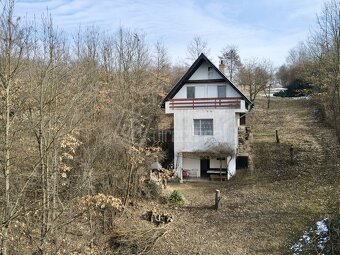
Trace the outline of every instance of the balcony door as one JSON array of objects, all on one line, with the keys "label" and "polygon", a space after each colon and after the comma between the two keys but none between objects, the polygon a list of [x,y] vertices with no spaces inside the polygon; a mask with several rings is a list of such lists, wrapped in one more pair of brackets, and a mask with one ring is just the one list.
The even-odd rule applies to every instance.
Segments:
[{"label": "balcony door", "polygon": [[217,85],[218,94],[218,98],[226,98],[226,85],[219,85],[218,87]]},{"label": "balcony door", "polygon": [[195,98],[195,87],[187,87],[187,98]]}]

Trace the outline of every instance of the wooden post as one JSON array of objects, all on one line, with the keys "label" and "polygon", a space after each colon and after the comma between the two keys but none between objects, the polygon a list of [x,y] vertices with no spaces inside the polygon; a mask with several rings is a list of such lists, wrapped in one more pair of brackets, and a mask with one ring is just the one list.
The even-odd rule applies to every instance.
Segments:
[{"label": "wooden post", "polygon": [[221,179],[222,175],[222,157],[220,157],[220,182],[222,182],[222,177]]},{"label": "wooden post", "polygon": [[215,190],[215,209],[218,210],[220,206],[221,195],[220,194],[220,190]]},{"label": "wooden post", "polygon": [[294,149],[292,145],[291,145],[289,150],[290,154],[290,164],[293,165],[294,163]]},{"label": "wooden post", "polygon": [[278,132],[278,130],[274,131],[276,132],[276,143],[280,143]]}]

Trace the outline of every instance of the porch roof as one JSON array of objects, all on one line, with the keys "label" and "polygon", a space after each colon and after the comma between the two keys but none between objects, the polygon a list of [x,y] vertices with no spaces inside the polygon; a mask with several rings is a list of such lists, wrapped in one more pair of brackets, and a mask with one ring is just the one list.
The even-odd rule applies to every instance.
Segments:
[{"label": "porch roof", "polygon": [[206,151],[195,151],[193,152],[182,152],[182,157],[193,158],[208,158],[213,159],[227,156],[228,155],[218,154],[219,155]]}]

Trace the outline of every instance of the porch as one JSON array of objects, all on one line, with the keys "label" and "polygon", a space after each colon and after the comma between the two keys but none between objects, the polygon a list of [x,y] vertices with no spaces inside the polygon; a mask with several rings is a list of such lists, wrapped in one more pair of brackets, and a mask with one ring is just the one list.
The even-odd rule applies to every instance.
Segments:
[{"label": "porch", "polygon": [[236,174],[236,169],[247,169],[248,165],[248,161],[249,153],[239,153],[231,159],[227,169],[227,162],[225,158],[217,158],[206,156],[205,152],[182,152],[180,156],[181,158],[181,163],[179,169],[178,175],[183,182],[202,182],[221,181],[225,181],[227,180]]},{"label": "porch", "polygon": [[231,176],[235,167],[235,159],[231,159],[229,163],[229,172],[227,166],[227,162],[226,158],[220,158],[210,157],[204,152],[182,152],[178,157],[180,158],[180,162],[177,166],[179,178],[180,176],[183,181],[190,181],[188,182],[197,181],[203,181],[223,180],[227,180]]}]

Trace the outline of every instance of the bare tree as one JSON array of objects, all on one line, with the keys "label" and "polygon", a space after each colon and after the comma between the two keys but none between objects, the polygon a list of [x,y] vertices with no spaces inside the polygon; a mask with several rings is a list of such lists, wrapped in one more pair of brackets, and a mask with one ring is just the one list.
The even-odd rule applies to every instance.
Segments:
[{"label": "bare tree", "polygon": [[335,128],[339,142],[340,142],[340,77],[340,34],[339,30],[340,24],[340,5],[339,1],[333,0],[324,3],[324,6],[317,18],[318,25],[307,39],[305,43],[300,43],[290,51],[287,61],[289,65],[290,76],[313,85],[314,89],[314,98],[319,104],[328,122]]},{"label": "bare tree", "polygon": [[266,71],[266,75],[265,76],[267,80],[267,85],[264,89],[264,92],[267,99],[267,109],[271,108],[270,107],[271,100],[272,88],[275,82],[275,74],[274,70],[273,65],[270,61],[267,61],[265,67]]},{"label": "bare tree", "polygon": [[227,69],[227,74],[230,81],[233,82],[234,78],[237,73],[237,72],[241,65],[241,61],[239,55],[238,50],[235,45],[234,47],[233,45],[225,47],[221,52],[221,55],[218,57],[225,62]]},{"label": "bare tree", "polygon": [[154,102],[152,103],[156,104],[160,102],[165,96],[165,94],[170,86],[170,80],[171,66],[167,50],[163,43],[159,41],[157,41],[154,46],[153,52],[152,56],[153,62],[151,69],[154,74],[155,79],[159,85],[159,89],[156,89],[152,92],[154,96],[153,97]]},{"label": "bare tree", "polygon": [[253,101],[255,100],[259,92],[264,92],[268,87],[272,78],[272,68],[270,62],[264,60],[260,62],[254,59],[247,62],[240,68],[239,75],[239,83],[243,88],[247,88],[249,92],[250,100]]},{"label": "bare tree", "polygon": [[202,53],[206,55],[208,55],[210,51],[210,50],[208,47],[207,41],[205,41],[199,36],[195,36],[191,42],[189,44],[187,48],[188,54],[188,58],[193,61],[197,59]]},{"label": "bare tree", "polygon": [[[61,248],[71,251],[72,242],[66,243],[67,237],[75,238],[72,229],[80,225],[84,228],[80,242],[92,245],[90,249],[95,249],[97,226],[106,222],[107,213],[115,213],[106,200],[112,200],[112,193],[127,204],[138,196],[144,184],[142,177],[148,174],[149,156],[158,149],[149,146],[147,138],[150,126],[156,128],[160,110],[159,105],[160,94],[168,84],[170,67],[164,45],[157,44],[153,56],[143,34],[121,29],[114,35],[104,35],[94,27],[78,31],[72,48],[63,33],[56,29],[49,14],[45,15],[41,23],[33,20],[31,26],[23,26],[14,14],[14,1],[0,1],[2,7],[0,33],[0,133],[1,165],[3,176],[0,180],[1,228],[1,254],[22,254],[43,253],[58,254]],[[79,197],[82,202],[104,203],[112,209],[96,208],[102,219],[98,220],[99,215],[90,213],[76,203]],[[84,220],[78,218],[84,215],[90,216]]]},{"label": "bare tree", "polygon": [[316,73],[310,73],[313,82],[319,85],[320,90],[320,102],[324,107],[327,118],[334,127],[336,131],[339,143],[340,141],[340,61],[340,4],[337,0],[332,0],[325,3],[322,11],[318,18],[318,30],[314,32],[309,40],[309,47],[311,54],[319,65],[314,69]]},{"label": "bare tree", "polygon": [[2,219],[1,251],[3,255],[8,255],[8,231],[10,227],[12,219],[15,214],[13,210],[13,203],[11,196],[12,171],[14,164],[12,161],[13,153],[13,144],[20,134],[15,128],[15,123],[17,118],[16,114],[20,115],[16,106],[15,100],[19,90],[17,80],[20,69],[23,63],[23,57],[24,51],[27,45],[27,39],[29,34],[29,30],[21,25],[19,17],[14,17],[14,0],[9,0],[5,1],[1,1],[0,5],[2,8],[0,19],[0,77],[1,93],[4,100],[1,110],[1,117],[4,128],[1,128],[3,141],[3,146],[1,162],[5,182],[4,199],[4,213]]},{"label": "bare tree", "polygon": [[280,82],[281,86],[286,87],[292,79],[290,73],[289,67],[286,66],[288,65],[284,65],[280,66],[275,74],[277,80]]}]

